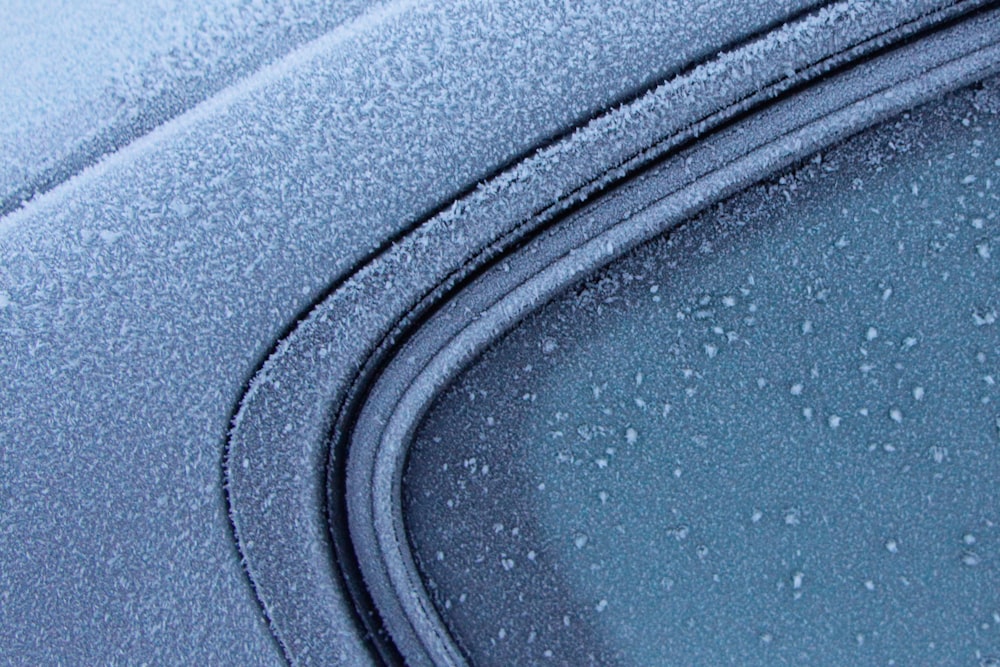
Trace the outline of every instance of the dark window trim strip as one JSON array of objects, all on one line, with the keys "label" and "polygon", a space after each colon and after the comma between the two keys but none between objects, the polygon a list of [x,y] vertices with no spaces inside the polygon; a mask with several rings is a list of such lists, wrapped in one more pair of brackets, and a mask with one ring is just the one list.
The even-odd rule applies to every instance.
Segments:
[{"label": "dark window trim strip", "polygon": [[[434,399],[484,348],[562,290],[636,246],[701,211],[705,207],[854,132],[994,70],[1000,57],[1000,17],[992,16],[987,20],[955,28],[935,44],[947,58],[908,82],[895,80],[903,59],[914,59],[920,44],[825,83],[807,112],[800,101],[770,108],[768,114],[748,121],[712,138],[663,165],[637,192],[628,193],[628,204],[609,207],[604,214],[584,210],[545,239],[521,250],[471,284],[440,314],[429,319],[398,352],[373,385],[353,429],[348,476],[350,528],[366,580],[374,590],[379,608],[404,617],[386,619],[394,637],[412,633],[406,640],[418,664],[465,665],[464,653],[449,635],[422,582],[412,556],[401,513],[401,478],[409,445],[419,422]],[[977,41],[972,33],[984,28],[992,32],[989,47],[969,54],[965,46]],[[865,94],[834,110],[824,109],[826,98],[840,98],[845,89]],[[744,155],[744,133],[772,137]],[[624,219],[614,216],[619,209],[641,209]],[[656,197],[665,190],[670,193],[649,203],[645,197]],[[802,125],[803,116],[813,116]]]},{"label": "dark window trim strip", "polygon": [[[223,468],[234,533],[248,574],[267,617],[289,660],[336,664],[350,662],[357,635],[368,633],[370,658],[415,664],[465,664],[464,654],[448,634],[424,590],[410,556],[399,507],[399,481],[409,436],[433,395],[481,349],[561,288],[706,206],[873,122],[990,73],[998,61],[996,3],[966,0],[926,13],[926,3],[912,3],[910,20],[887,31],[885,19],[901,12],[874,1],[836,3],[697,67],[536,152],[395,241],[328,294],[284,338],[253,379],[234,419]],[[408,340],[404,357],[419,349],[426,363],[402,372],[397,354]],[[273,506],[303,519],[279,525],[267,518]],[[633,214],[623,220],[602,194],[611,191]],[[940,42],[935,50],[909,44],[918,37]],[[348,596],[358,615],[345,623],[343,609]],[[484,314],[470,324],[447,313]],[[392,419],[392,430],[383,430],[372,414]],[[750,135],[765,140],[755,145],[741,144]],[[802,115],[803,96],[813,116]],[[849,114],[866,112],[863,122]]]}]

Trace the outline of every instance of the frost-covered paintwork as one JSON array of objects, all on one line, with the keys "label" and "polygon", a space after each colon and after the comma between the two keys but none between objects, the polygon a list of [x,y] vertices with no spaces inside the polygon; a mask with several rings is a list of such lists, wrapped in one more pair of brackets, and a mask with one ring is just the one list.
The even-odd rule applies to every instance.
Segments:
[{"label": "frost-covered paintwork", "polygon": [[3,83],[0,115],[0,216],[32,197],[51,188],[111,152],[298,47],[361,14],[373,4],[368,0],[285,0],[281,2],[255,2],[251,0],[159,0],[139,2],[124,0],[88,0],[80,3],[57,0],[7,0],[0,15],[0,79]]},{"label": "frost-covered paintwork", "polygon": [[[158,74],[161,84],[196,99],[210,98],[0,220],[0,638],[4,659],[13,663],[137,663],[272,664],[282,660],[241,569],[225,512],[219,464],[229,418],[249,376],[281,332],[327,287],[387,238],[538,143],[623,97],[742,36],[781,20],[810,2],[627,3],[387,4],[335,27],[256,74],[222,89],[258,62],[214,70],[227,49],[203,57],[181,49],[180,61],[204,68],[204,78]],[[4,182],[4,197],[68,155],[96,132],[117,133],[119,106],[107,105],[99,76],[76,89],[53,86],[39,109],[24,108],[10,116],[18,130],[2,144],[19,157]],[[117,89],[111,88],[145,104],[142,86]],[[144,44],[122,54],[126,63],[143,60]],[[221,24],[241,28],[254,18],[224,19]],[[56,113],[52,135],[37,120]],[[80,124],[63,124],[63,108]]]},{"label": "frost-covered paintwork", "polygon": [[[632,102],[612,110],[493,178],[383,251],[313,309],[281,343],[254,378],[237,415],[225,461],[232,518],[248,572],[278,639],[289,656],[336,660],[345,646],[334,635],[343,624],[345,591],[328,559],[330,529],[322,507],[328,497],[336,502],[340,482],[326,479],[331,423],[367,355],[425,293],[464,274],[462,263],[516,228],[523,233],[641,164],[647,163],[753,104],[766,100],[837,63],[844,43],[853,44],[880,33],[903,16],[876,3],[842,3],[794,22],[674,78]],[[957,58],[958,52],[924,42],[919,56],[897,56],[888,77],[861,70],[852,82],[834,86],[847,95],[825,98],[827,111],[868,90],[915,77],[933,62]],[[348,569],[348,579],[361,580],[360,572],[350,572],[351,553],[363,543],[336,536],[346,508],[330,508],[340,567]],[[793,142],[799,150],[826,135],[822,132],[766,151],[765,172],[775,159],[786,159]],[[960,66],[914,86],[925,95],[962,78]],[[843,117],[843,128],[876,118],[884,104],[877,101]],[[771,135],[760,126],[730,150],[740,156]],[[957,39],[961,53],[984,47],[989,33]],[[337,445],[330,457],[334,470],[347,458]],[[808,66],[831,53],[838,56],[815,70]],[[885,40],[875,39],[852,57],[879,47]],[[685,169],[676,175],[697,180],[698,170]],[[395,633],[397,645],[414,646]],[[531,216],[542,207],[545,215]],[[896,95],[897,104],[908,96]]]}]

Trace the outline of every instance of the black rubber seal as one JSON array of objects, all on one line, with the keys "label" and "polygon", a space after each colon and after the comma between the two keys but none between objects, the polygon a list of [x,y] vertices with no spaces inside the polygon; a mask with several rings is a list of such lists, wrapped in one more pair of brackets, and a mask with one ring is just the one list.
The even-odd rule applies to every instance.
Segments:
[{"label": "black rubber seal", "polygon": [[855,0],[830,4],[693,67],[545,145],[384,246],[294,323],[252,380],[235,416],[224,461],[225,485],[234,534],[255,593],[290,663],[355,664],[360,660],[397,664],[465,664],[465,655],[434,610],[413,563],[400,512],[400,476],[411,434],[430,401],[476,353],[566,286],[713,203],[878,120],[991,73],[1000,59],[995,1],[889,3]]},{"label": "black rubber seal", "polygon": [[571,215],[484,269],[406,336],[398,332],[393,340],[407,339],[381,367],[352,423],[347,483],[350,529],[365,581],[392,634],[410,664],[459,665],[467,663],[460,645],[451,637],[424,586],[412,556],[401,513],[401,479],[409,446],[419,423],[433,401],[482,350],[551,298],[641,243],[670,229],[712,204],[825,147],[905,109],[993,73],[1000,62],[1000,13],[987,13],[882,54],[815,84],[807,93],[774,102],[750,116],[721,129],[647,171],[641,183],[629,184]]}]

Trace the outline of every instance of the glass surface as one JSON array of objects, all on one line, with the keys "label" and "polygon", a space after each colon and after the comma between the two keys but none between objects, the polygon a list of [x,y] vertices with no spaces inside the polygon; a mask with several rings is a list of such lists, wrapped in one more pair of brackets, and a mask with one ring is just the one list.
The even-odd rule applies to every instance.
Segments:
[{"label": "glass surface", "polygon": [[483,355],[438,401],[422,423],[404,478],[404,515],[416,557],[438,610],[476,664],[769,665],[995,664],[1000,652],[1000,403],[998,187],[1000,183],[1000,96],[992,83],[953,96],[855,138],[774,181],[744,193],[643,247],[547,305]]}]

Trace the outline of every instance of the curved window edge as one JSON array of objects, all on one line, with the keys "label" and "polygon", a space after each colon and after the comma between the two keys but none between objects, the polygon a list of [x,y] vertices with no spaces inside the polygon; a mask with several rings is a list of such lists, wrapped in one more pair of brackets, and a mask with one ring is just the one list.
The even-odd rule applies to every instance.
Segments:
[{"label": "curved window edge", "polygon": [[[930,51],[946,57],[911,80],[897,81],[901,64],[918,58],[916,45],[830,80],[813,90],[807,111],[802,99],[769,108],[768,112],[710,138],[659,166],[630,192],[615,193],[628,201],[599,211],[585,209],[541,239],[487,271],[420,328],[383,370],[371,389],[352,429],[348,473],[348,504],[352,538],[369,585],[394,637],[406,636],[407,656],[416,655],[426,664],[457,665],[467,662],[435,609],[413,559],[401,512],[401,481],[407,453],[419,423],[436,397],[491,343],[560,292],[644,242],[664,232],[724,198],[848,136],[910,108],[996,71],[1000,50],[997,16],[944,33]],[[985,28],[994,33],[989,47],[969,53],[964,51],[974,40],[967,31]],[[747,136],[770,138],[746,151]],[[623,217],[615,215],[622,209],[639,212]],[[845,98],[845,89],[857,94]]]},{"label": "curved window edge", "polygon": [[[966,1],[926,13],[915,6],[907,22],[885,29],[887,10],[878,3],[838,3],[706,63],[603,116],[510,169],[423,224],[330,291],[277,347],[255,376],[235,416],[223,464],[232,528],[248,575],[272,629],[289,659],[338,664],[363,654],[389,662],[463,664],[463,654],[438,619],[415,570],[399,512],[399,482],[407,441],[420,415],[389,397],[407,391],[406,406],[423,405],[482,347],[559,289],[661,231],[664,219],[675,223],[810,153],[908,107],[989,74],[1000,60],[994,3]],[[403,379],[391,360],[403,349],[410,355],[419,339],[434,343],[423,349],[425,356],[442,351],[442,342],[466,346],[460,356],[431,364],[420,378]],[[798,92],[809,95],[817,118],[810,124],[786,127],[793,118],[781,105]],[[667,166],[697,154],[706,158],[698,177],[681,183]],[[599,195],[613,189],[643,212],[621,221]],[[461,297],[491,314],[473,329],[452,316]],[[388,412],[395,421],[392,432],[372,428],[367,416]],[[934,49],[916,48],[910,41],[932,31],[940,43]],[[707,147],[728,147],[729,163],[715,165]],[[551,264],[540,274],[538,248],[544,248]],[[741,144],[740,134],[757,137],[757,146]],[[742,67],[748,62],[758,66],[751,81]],[[534,254],[509,254],[529,244]]]}]

